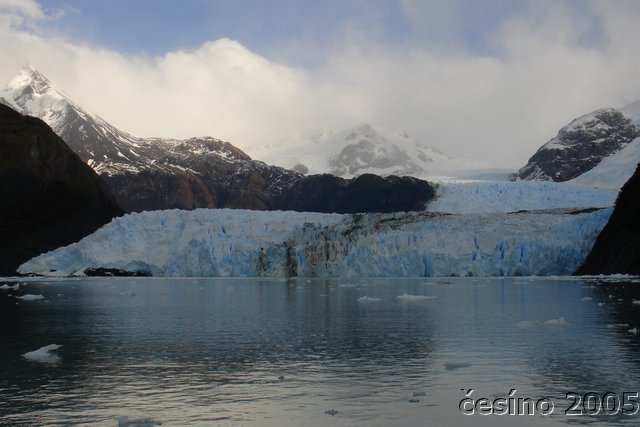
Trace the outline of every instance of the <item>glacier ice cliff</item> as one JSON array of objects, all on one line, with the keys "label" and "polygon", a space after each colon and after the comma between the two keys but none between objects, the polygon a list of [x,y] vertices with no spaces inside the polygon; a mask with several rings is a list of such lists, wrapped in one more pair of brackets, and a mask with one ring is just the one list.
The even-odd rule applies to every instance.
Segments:
[{"label": "glacier ice cliff", "polygon": [[156,276],[388,276],[451,276],[554,275],[571,274],[583,263],[597,236],[608,220],[612,208],[586,210],[554,209],[512,213],[491,213],[451,214],[431,212],[344,215],[311,213],[232,210],[156,211],[130,214],[115,220],[79,242],[36,257],[21,266],[18,272],[60,276],[83,275],[86,268],[115,268],[131,271],[144,271]]}]

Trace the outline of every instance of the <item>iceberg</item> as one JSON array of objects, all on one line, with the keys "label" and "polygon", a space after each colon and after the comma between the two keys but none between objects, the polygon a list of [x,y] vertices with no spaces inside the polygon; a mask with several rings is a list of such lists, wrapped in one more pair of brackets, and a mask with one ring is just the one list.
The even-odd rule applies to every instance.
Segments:
[{"label": "iceberg", "polygon": [[55,344],[51,344],[33,351],[25,353],[23,357],[28,360],[42,363],[51,364],[56,363],[60,361],[60,357],[52,352],[62,347],[63,346]]},{"label": "iceberg", "polygon": [[87,268],[142,269],[156,276],[369,277],[568,275],[572,273],[583,263],[595,240],[611,214],[612,208],[595,209],[556,209],[511,213],[498,212],[488,213],[450,214],[424,211],[407,213],[346,215],[290,212],[273,212],[223,209],[215,210],[200,209],[191,211],[170,210],[136,213],[117,218],[77,243],[41,255],[20,266],[19,273],[52,276],[83,275]]}]

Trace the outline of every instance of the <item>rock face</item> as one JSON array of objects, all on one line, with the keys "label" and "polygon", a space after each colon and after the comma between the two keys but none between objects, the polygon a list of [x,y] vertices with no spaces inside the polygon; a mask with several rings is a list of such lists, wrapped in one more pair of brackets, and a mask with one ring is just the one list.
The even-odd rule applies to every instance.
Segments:
[{"label": "rock face", "polygon": [[116,216],[124,213],[99,177],[40,119],[24,116],[8,107],[0,104],[0,227],[2,238],[0,242],[0,275],[13,275],[20,264],[41,253],[72,243],[93,232]]},{"label": "rock face", "polygon": [[631,178],[623,187],[617,199],[614,211],[609,221],[598,237],[591,251],[582,267],[575,274],[627,274],[640,275],[640,164]]},{"label": "rock face", "polygon": [[[325,176],[305,177],[300,173],[256,161],[230,143],[207,137],[180,140],[161,138],[139,138],[122,131],[99,117],[84,110],[63,93],[57,90],[43,75],[33,68],[26,68],[0,93],[0,101],[23,113],[42,118],[58,133],[79,156],[100,175],[121,206],[128,212],[147,210],[213,208],[240,208],[258,210],[295,210],[308,209],[328,213],[334,206],[341,211],[365,211],[378,208],[386,212],[395,205],[397,210],[406,210],[407,205],[421,208],[434,194],[427,183],[413,180],[392,178],[358,181],[357,185],[368,182],[364,187],[368,193],[354,197],[351,189],[354,183],[341,179],[333,179]],[[405,191],[407,187],[425,189],[414,193]],[[353,203],[359,199],[363,204],[359,207]],[[349,200],[338,201],[346,195]],[[314,200],[305,200],[309,194]]]},{"label": "rock face", "polygon": [[613,109],[602,109],[576,119],[559,131],[558,135],[540,148],[529,160],[527,164],[516,175],[517,179],[526,180],[546,180],[560,182],[575,178],[588,171],[597,165],[606,157],[624,148],[627,144],[640,135],[640,128],[636,125],[620,111]]},{"label": "rock face", "polygon": [[287,209],[303,212],[345,213],[415,211],[424,210],[425,202],[432,199],[435,194],[433,188],[424,181],[409,177],[401,177],[393,176],[385,177],[369,174],[365,174],[353,179],[347,180],[326,174],[309,176],[297,181],[286,194],[282,194],[274,206],[282,210]]}]

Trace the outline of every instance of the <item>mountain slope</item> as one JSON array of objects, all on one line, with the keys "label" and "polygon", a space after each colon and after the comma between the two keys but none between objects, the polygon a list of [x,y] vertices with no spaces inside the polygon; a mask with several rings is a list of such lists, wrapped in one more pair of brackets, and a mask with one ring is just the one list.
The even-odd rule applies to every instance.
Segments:
[{"label": "mountain slope", "polygon": [[0,236],[0,274],[13,275],[21,263],[39,254],[74,242],[91,233],[123,212],[98,176],[41,120],[24,116],[4,105],[0,105]]},{"label": "mountain slope", "polygon": [[595,167],[605,158],[619,151],[636,138],[640,136],[640,128],[636,125],[620,111],[613,109],[602,109],[582,116],[574,120],[559,131],[557,136],[546,143],[531,157],[526,165],[518,171],[516,178],[523,180],[549,180],[559,182],[570,180],[579,176]]},{"label": "mountain slope", "polygon": [[609,221],[600,234],[585,262],[576,274],[629,274],[640,275],[640,164],[637,165],[636,171],[623,187],[616,202],[614,210]]},{"label": "mountain slope", "polygon": [[[310,178],[293,171],[255,161],[239,149],[229,143],[208,137],[179,140],[163,138],[138,138],[118,129],[99,117],[84,110],[65,94],[55,88],[49,80],[33,68],[25,68],[0,94],[0,101],[17,109],[23,113],[41,118],[48,123],[88,165],[98,172],[123,208],[128,212],[176,208],[185,209],[226,207],[267,210],[274,209],[295,209],[301,204],[297,197],[304,197],[298,192],[292,191]],[[423,197],[429,194],[429,185],[425,182],[410,181],[411,185],[426,189],[408,195],[410,205],[421,206],[428,200]],[[387,180],[369,188],[371,198],[378,198],[390,183],[392,187],[410,182]],[[385,209],[400,209],[405,203],[394,207],[388,203]],[[324,177],[313,180],[323,183],[330,178]],[[336,191],[350,184],[344,180]],[[327,211],[328,206],[322,206],[322,211]],[[366,208],[352,207],[359,211]]]}]

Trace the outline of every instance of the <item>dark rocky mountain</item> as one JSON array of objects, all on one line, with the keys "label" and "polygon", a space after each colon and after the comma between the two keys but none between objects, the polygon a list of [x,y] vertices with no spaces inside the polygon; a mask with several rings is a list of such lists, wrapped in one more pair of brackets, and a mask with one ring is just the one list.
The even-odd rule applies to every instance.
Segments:
[{"label": "dark rocky mountain", "polygon": [[529,160],[527,164],[517,172],[516,178],[523,180],[543,180],[560,182],[573,179],[595,167],[606,157],[624,148],[627,144],[640,135],[640,127],[635,124],[621,112],[615,109],[601,109],[574,120],[559,131],[558,135],[541,147]]},{"label": "dark rocky mountain", "polygon": [[4,105],[0,105],[0,237],[0,275],[13,275],[20,264],[41,253],[70,244],[93,232],[116,216],[124,213],[97,174],[77,156],[51,128],[40,119],[24,116]]},{"label": "dark rocky mountain", "polygon": [[299,180],[293,185],[287,193],[281,195],[275,202],[275,209],[288,209],[292,210],[331,213],[391,212],[404,211],[418,211],[424,209],[425,202],[432,199],[435,195],[433,188],[424,181],[409,177],[400,177],[394,176],[382,177],[371,174],[363,174],[356,178],[347,180],[327,174],[309,176]]},{"label": "dark rocky mountain", "polygon": [[601,232],[584,264],[576,273],[580,275],[615,274],[627,274],[640,275],[640,163],[634,174],[622,188],[618,196],[614,210],[608,223]]},{"label": "dark rocky mountain", "polygon": [[[26,68],[0,93],[0,101],[25,114],[42,118],[60,135],[79,156],[99,174],[122,207],[128,212],[177,208],[183,209],[208,208],[240,208],[266,210],[309,209],[325,212],[333,210],[328,206],[336,206],[340,209],[363,211],[377,207],[384,210],[404,210],[407,205],[422,208],[433,193],[426,182],[418,182],[410,178],[389,178],[367,181],[366,192],[354,197],[348,188],[353,188],[351,181],[324,176],[306,177],[299,173],[253,160],[243,152],[229,143],[208,137],[183,140],[156,138],[139,138],[122,131],[99,117],[84,110],[56,88],[43,75],[33,68]],[[407,186],[422,187],[425,191],[406,192]],[[344,197],[346,190],[350,201],[336,202],[340,197]],[[302,201],[311,193],[314,201]],[[355,200],[363,201],[361,207],[355,207]],[[333,189],[336,193],[331,195],[329,189]],[[398,195],[390,196],[397,189]]]}]

